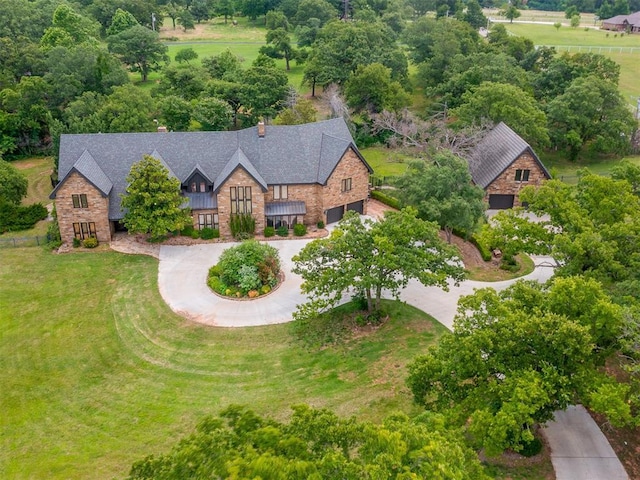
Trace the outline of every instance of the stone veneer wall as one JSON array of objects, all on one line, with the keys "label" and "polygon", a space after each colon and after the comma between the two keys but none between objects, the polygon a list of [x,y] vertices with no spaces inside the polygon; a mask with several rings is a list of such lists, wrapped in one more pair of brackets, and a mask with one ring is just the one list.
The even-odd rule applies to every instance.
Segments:
[{"label": "stone veneer wall", "polygon": [[256,221],[256,232],[263,232],[265,225],[265,216],[264,212],[265,196],[261,186],[242,168],[238,168],[233,173],[224,183],[218,191],[217,196],[220,231],[221,236],[230,236],[231,234],[229,223],[231,212],[230,187],[251,187],[252,203],[252,215]]},{"label": "stone veneer wall", "polygon": [[[323,188],[322,196],[323,210],[325,211],[335,207],[355,202],[361,200],[365,200],[364,205],[364,214],[366,214],[367,201],[369,190],[369,171],[351,147],[345,154]],[[347,178],[352,178],[352,189],[347,192],[342,192],[342,180]],[[327,218],[322,218],[325,223]]]},{"label": "stone veneer wall", "polygon": [[[97,238],[99,242],[110,242],[112,233],[108,215],[109,203],[108,197],[104,197],[100,191],[92,185],[82,176],[76,172],[72,172],[56,192],[55,202],[62,242],[71,243],[74,237],[73,223],[90,222],[95,222]],[[88,208],[73,208],[72,194],[86,194]]]},{"label": "stone veneer wall", "polygon": [[292,201],[301,201],[305,202],[306,208],[306,214],[303,221],[307,225],[314,225],[319,221],[323,220],[322,195],[322,186],[315,184],[294,184],[292,185],[287,185],[287,199],[273,200],[273,185],[270,185],[264,197],[266,203]]},{"label": "stone veneer wall", "polygon": [[[485,198],[488,202],[489,195],[494,194],[511,194],[515,195],[514,202],[514,206],[520,206],[519,193],[522,188],[529,185],[538,186],[547,179],[544,172],[530,152],[527,151],[522,154],[486,188],[486,194]],[[517,169],[530,170],[529,181],[515,181],[515,175]]]}]

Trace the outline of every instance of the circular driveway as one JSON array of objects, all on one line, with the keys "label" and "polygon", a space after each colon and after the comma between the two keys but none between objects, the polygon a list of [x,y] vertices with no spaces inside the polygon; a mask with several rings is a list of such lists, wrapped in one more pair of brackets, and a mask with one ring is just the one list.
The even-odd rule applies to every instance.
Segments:
[{"label": "circular driveway", "polygon": [[[267,242],[278,249],[285,280],[275,291],[263,297],[251,300],[233,300],[216,296],[206,284],[208,269],[217,262],[223,250],[237,244],[222,243],[187,246],[161,246],[158,278],[160,294],[173,311],[193,321],[207,325],[223,327],[244,327],[290,322],[297,305],[307,301],[300,289],[302,278],[290,272],[293,264],[291,259],[310,240],[281,240]],[[463,281],[458,287],[451,285],[449,292],[433,287],[425,287],[414,279],[401,294],[401,299],[431,315],[451,330],[459,296],[471,294],[476,288],[491,287],[500,291],[516,281],[490,282]],[[537,267],[531,274],[523,278],[545,281],[552,276],[551,260],[547,257],[533,257]]]}]

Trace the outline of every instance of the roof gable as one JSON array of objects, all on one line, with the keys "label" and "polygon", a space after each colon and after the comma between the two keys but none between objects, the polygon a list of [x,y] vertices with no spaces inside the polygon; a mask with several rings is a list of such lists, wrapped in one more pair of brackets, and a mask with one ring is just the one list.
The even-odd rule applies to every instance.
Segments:
[{"label": "roof gable", "polygon": [[531,154],[548,179],[550,175],[529,144],[504,123],[500,122],[480,141],[468,159],[473,182],[484,188],[491,184],[503,171],[527,150]]},{"label": "roof gable", "polygon": [[113,184],[92,156],[87,150],[84,150],[82,154],[74,164],[69,172],[56,186],[48,198],[54,199],[58,190],[64,183],[71,173],[75,171],[87,180],[92,185],[101,192],[103,196],[107,197],[113,188]]},{"label": "roof gable", "polygon": [[239,147],[214,181],[214,192],[218,192],[224,183],[238,168],[242,168],[262,187],[263,191],[267,191],[267,183],[258,172],[254,166]]}]

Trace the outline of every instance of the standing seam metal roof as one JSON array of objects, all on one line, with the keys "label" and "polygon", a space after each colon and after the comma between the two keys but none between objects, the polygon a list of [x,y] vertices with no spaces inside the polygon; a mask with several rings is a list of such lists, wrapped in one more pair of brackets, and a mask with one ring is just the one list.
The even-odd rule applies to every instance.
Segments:
[{"label": "standing seam metal roof", "polygon": [[504,123],[500,122],[479,142],[469,158],[469,167],[474,183],[484,188],[488,186],[510,165],[523,153],[528,150],[545,173],[548,179],[550,175],[529,144]]}]

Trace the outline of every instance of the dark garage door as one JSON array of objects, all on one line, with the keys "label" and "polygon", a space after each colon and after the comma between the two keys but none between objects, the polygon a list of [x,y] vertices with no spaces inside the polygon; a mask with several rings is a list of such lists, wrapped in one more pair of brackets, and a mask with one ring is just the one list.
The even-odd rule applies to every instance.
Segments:
[{"label": "dark garage door", "polygon": [[512,208],[514,204],[514,195],[496,194],[490,194],[489,197],[489,209],[503,209]]},{"label": "dark garage door", "polygon": [[363,214],[364,210],[364,200],[348,204],[346,210],[349,211],[353,210],[360,214]]},{"label": "dark garage door", "polygon": [[327,224],[335,223],[336,222],[342,219],[344,212],[344,206],[340,206],[327,210]]}]

